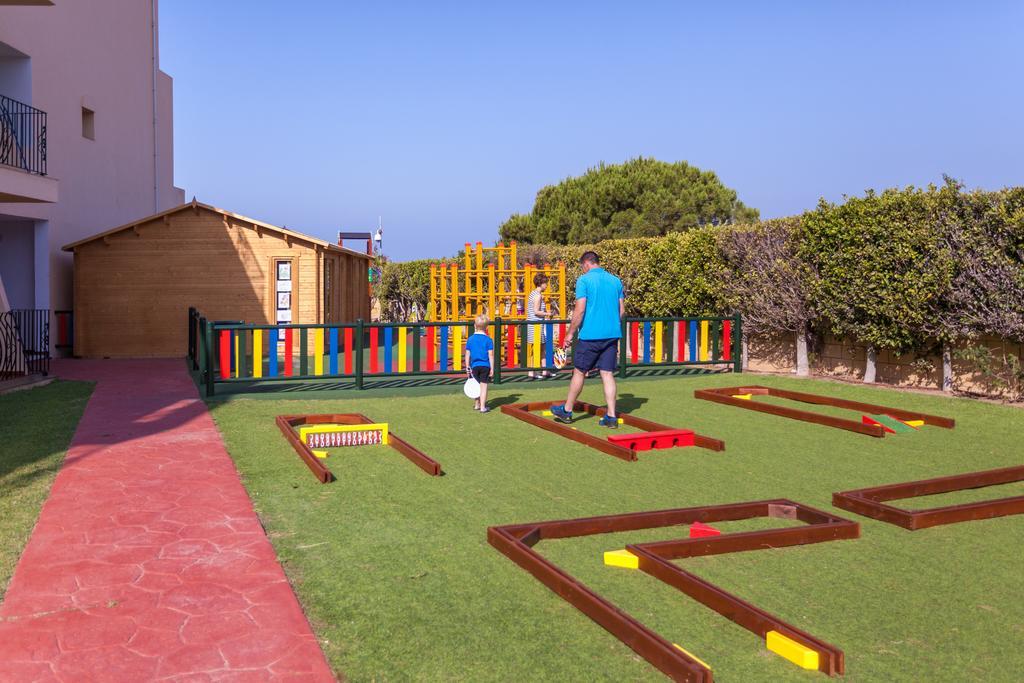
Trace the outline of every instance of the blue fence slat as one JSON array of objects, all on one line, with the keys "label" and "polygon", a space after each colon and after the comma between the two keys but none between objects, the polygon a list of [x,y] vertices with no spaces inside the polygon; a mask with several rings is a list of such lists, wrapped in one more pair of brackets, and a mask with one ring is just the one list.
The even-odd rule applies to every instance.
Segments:
[{"label": "blue fence slat", "polygon": [[553,324],[549,322],[545,324],[545,331],[546,335],[545,342],[545,365],[549,368],[554,367],[554,352],[553,329]]},{"label": "blue fence slat", "polygon": [[329,374],[334,375],[338,374],[338,328],[331,328],[329,332]]},{"label": "blue fence slat", "polygon": [[268,334],[268,346],[267,350],[268,356],[268,375],[275,378],[278,374],[278,328],[271,328]]},{"label": "blue fence slat", "polygon": [[393,348],[392,350],[394,332],[392,327],[384,327],[384,372],[389,373],[393,372],[392,362]]},{"label": "blue fence slat", "polygon": [[650,321],[643,321],[643,337],[642,341],[643,349],[643,363],[651,363],[651,325]]},{"label": "blue fence slat", "polygon": [[689,327],[688,341],[689,345],[689,362],[696,362],[698,359],[698,349],[699,345],[698,332],[698,325],[696,320],[689,320]]},{"label": "blue fence slat", "polygon": [[443,372],[447,371],[449,362],[448,355],[449,326],[442,326],[440,330],[439,359],[439,370]]}]

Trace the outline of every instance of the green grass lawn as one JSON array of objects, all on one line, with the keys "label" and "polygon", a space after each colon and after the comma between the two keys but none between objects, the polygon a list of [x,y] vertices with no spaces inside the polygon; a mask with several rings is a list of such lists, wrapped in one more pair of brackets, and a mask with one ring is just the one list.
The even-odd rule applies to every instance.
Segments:
[{"label": "green grass lawn", "polygon": [[[663,680],[659,672],[486,543],[486,527],[493,525],[787,497],[862,523],[862,539],[688,560],[683,566],[844,650],[851,681],[1019,680],[1024,667],[1024,600],[1019,599],[1024,555],[1024,516],[1008,517],[912,532],[830,508],[833,491],[1020,464],[1024,410],[986,403],[832,383],[757,376],[711,376],[627,379],[620,385],[621,410],[727,441],[722,454],[695,448],[645,452],[637,463],[626,463],[499,413],[474,414],[458,387],[390,393],[341,391],[289,400],[268,397],[214,401],[209,404],[252,498],[334,668],[352,680],[538,681]],[[681,528],[543,542],[537,549],[623,609],[710,664],[718,681],[824,680],[766,651],[763,640],[645,574],[603,566],[600,554],[629,542],[679,537]],[[917,433],[876,438],[692,399],[694,389],[747,382],[790,388],[955,417],[956,430],[926,427]],[[319,485],[281,436],[272,419],[279,413],[350,412],[389,422],[392,430],[442,463],[447,476],[430,478],[390,448],[337,449],[328,462],[339,481]],[[491,397],[505,402],[554,399],[564,395],[564,381],[498,386]],[[999,495],[1021,495],[1020,484],[906,502],[921,507]],[[582,399],[601,403],[599,384],[591,384]],[[721,525],[724,531],[753,528],[759,521]]]},{"label": "green grass lawn", "polygon": [[92,391],[92,383],[56,381],[46,386],[0,395],[0,597],[1,601],[18,559],[28,539]]}]

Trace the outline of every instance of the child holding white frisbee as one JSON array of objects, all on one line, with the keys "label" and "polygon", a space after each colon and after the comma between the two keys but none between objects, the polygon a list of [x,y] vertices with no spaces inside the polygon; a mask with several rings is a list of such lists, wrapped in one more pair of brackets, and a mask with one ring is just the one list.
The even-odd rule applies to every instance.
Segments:
[{"label": "child holding white frisbee", "polygon": [[475,332],[467,338],[465,352],[465,364],[467,375],[478,382],[480,387],[480,394],[474,403],[474,409],[484,413],[489,411],[486,404],[488,386],[493,375],[494,353],[494,342],[487,333],[489,319],[486,314],[479,314],[474,321]]}]

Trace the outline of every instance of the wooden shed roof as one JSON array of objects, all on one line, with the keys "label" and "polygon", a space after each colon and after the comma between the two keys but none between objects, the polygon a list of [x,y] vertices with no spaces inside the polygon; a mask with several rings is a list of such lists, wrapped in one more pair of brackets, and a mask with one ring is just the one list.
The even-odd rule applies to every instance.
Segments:
[{"label": "wooden shed roof", "polygon": [[263,222],[210,205],[199,202],[195,198],[193,201],[125,224],[63,246],[62,251],[73,251],[76,247],[96,240],[103,239],[120,232],[133,229],[145,223],[151,222],[183,211],[190,210],[197,212],[202,209],[242,222],[251,224],[256,227],[281,234],[295,240],[319,246],[331,251],[349,254],[371,260],[372,256],[340,246],[312,236]]}]

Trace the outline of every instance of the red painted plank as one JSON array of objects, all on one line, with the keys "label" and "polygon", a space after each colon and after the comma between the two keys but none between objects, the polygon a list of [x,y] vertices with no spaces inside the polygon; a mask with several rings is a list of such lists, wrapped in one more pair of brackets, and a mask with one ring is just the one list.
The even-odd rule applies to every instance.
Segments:
[{"label": "red painted plank", "polygon": [[654,449],[663,449],[676,447],[693,446],[695,442],[694,431],[685,429],[666,430],[636,433],[611,435],[607,437],[609,442],[635,451],[644,451]]}]

